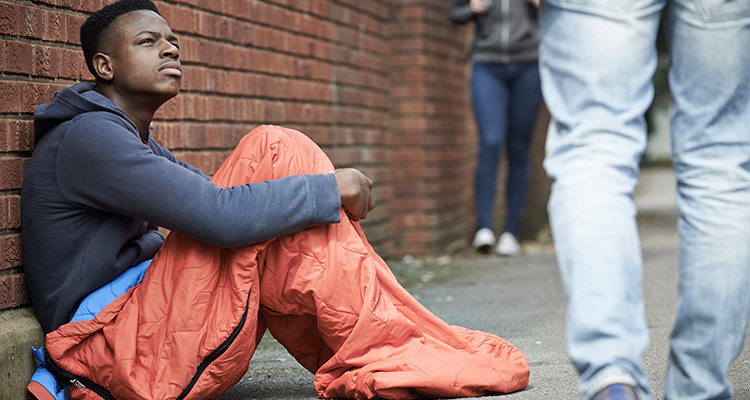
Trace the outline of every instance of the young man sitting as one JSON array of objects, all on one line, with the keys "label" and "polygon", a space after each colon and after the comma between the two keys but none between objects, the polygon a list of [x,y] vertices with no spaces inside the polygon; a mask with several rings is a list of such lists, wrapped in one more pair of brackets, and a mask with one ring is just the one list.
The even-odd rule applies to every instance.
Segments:
[{"label": "young man sitting", "polygon": [[[121,0],[95,13],[81,26],[81,43],[95,83],[79,83],[57,93],[52,103],[39,106],[35,113],[35,149],[22,184],[22,237],[25,273],[36,314],[47,336],[45,349],[35,352],[42,363],[40,373],[29,385],[30,395],[46,399],[66,391],[77,397],[131,399],[182,398],[213,398],[241,379],[258,342],[267,328],[304,367],[315,373],[314,385],[321,398],[394,398],[476,396],[490,392],[507,393],[525,388],[528,382],[528,362],[518,349],[497,336],[448,325],[420,305],[399,284],[368,243],[358,223],[373,208],[372,181],[354,169],[336,170],[322,151],[304,134],[280,127],[261,126],[248,133],[212,178],[176,158],[150,138],[150,125],[157,108],[178,93],[182,78],[179,42],[154,4],[147,0]],[[60,384],[42,378],[49,369]],[[165,241],[157,227],[172,231]]]}]

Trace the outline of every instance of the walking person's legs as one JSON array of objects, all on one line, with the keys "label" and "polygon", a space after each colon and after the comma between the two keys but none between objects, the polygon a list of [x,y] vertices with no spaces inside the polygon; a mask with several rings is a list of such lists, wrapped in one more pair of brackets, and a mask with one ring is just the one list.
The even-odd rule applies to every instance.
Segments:
[{"label": "walking person's legs", "polygon": [[672,116],[673,162],[678,182],[678,203],[681,213],[679,224],[680,242],[680,276],[677,317],[671,338],[671,351],[666,384],[666,398],[671,399],[731,399],[732,388],[726,374],[728,367],[738,355],[744,342],[750,308],[750,184],[750,55],[750,4],[746,2],[722,3],[680,0],[671,2],[667,8],[668,37],[672,61],[670,72],[670,88],[674,102]]},{"label": "walking person's legs", "polygon": [[498,64],[474,63],[471,80],[473,105],[479,136],[479,151],[475,175],[475,208],[477,219],[477,234],[473,246],[483,250],[494,244],[494,235],[484,235],[485,229],[492,233],[494,204],[497,189],[498,173],[500,159],[506,134],[507,116],[507,108],[509,92],[504,79],[504,70],[502,65]]},{"label": "walking person's legs", "polygon": [[652,76],[656,65],[655,40],[663,1],[613,1],[595,0],[570,2],[547,0],[540,9],[542,34],[540,67],[545,101],[553,117],[548,134],[545,168],[554,181],[549,206],[550,218],[559,265],[568,300],[567,344],[570,357],[580,375],[579,391],[586,400],[610,384],[622,383],[634,386],[641,398],[649,398],[649,383],[642,365],[642,356],[649,341],[642,294],[642,258],[635,216],[636,210],[632,197],[639,173],[639,162],[646,145],[646,128],[643,116],[653,98]]}]

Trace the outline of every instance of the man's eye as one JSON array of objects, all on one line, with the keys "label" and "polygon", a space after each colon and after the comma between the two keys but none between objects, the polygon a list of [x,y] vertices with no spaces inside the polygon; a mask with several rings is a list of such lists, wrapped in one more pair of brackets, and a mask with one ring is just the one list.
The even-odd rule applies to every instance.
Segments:
[{"label": "man's eye", "polygon": [[140,41],[139,44],[149,44],[154,43],[154,40],[150,38],[147,38]]}]

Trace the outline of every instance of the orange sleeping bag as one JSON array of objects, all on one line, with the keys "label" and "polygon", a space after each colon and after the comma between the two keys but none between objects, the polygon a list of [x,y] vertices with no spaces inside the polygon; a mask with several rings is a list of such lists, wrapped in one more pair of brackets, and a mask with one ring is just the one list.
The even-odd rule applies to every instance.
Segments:
[{"label": "orange sleeping bag", "polygon": [[[407,399],[421,397],[461,397],[518,391],[528,385],[529,369],[526,358],[516,347],[494,335],[446,324],[417,302],[396,280],[387,266],[368,243],[358,223],[349,220],[342,209],[342,223],[322,225],[256,245],[237,248],[217,248],[182,235],[171,233],[149,267],[142,282],[107,306],[93,320],[69,323],[46,335],[46,347],[52,360],[66,371],[100,385],[116,399],[205,399],[217,396],[243,378],[256,346],[266,329],[306,368],[315,374],[314,385],[320,398],[367,398]],[[326,173],[335,169],[322,151],[308,138],[297,131],[271,126],[261,126],[246,135],[211,180],[220,187],[268,180],[296,174]],[[73,396],[98,398],[91,390],[72,390]]]}]

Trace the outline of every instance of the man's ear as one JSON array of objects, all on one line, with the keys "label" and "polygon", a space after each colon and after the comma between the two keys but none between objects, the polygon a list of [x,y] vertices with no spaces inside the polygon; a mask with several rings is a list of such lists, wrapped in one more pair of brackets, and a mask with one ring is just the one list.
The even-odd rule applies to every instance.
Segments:
[{"label": "man's ear", "polygon": [[94,70],[96,73],[96,78],[101,79],[105,81],[111,81],[114,77],[114,73],[111,56],[102,53],[96,53],[93,57],[92,62]]}]

